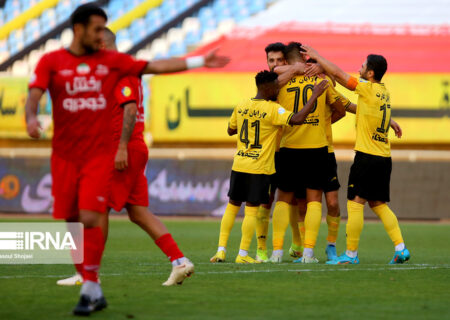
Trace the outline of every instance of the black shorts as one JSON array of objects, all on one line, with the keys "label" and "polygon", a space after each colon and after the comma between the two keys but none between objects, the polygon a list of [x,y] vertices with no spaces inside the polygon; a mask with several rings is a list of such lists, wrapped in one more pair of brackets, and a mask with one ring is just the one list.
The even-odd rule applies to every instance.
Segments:
[{"label": "black shorts", "polygon": [[357,151],[351,168],[349,177],[347,198],[352,201],[357,196],[367,200],[389,202],[390,200],[390,179],[392,168],[392,159],[388,157],[375,156]]},{"label": "black shorts", "polygon": [[279,172],[278,174],[280,164],[279,157],[279,151],[275,152],[274,160],[275,168],[276,171],[275,174],[271,175],[270,192],[275,192],[278,187],[279,181]]},{"label": "black shorts", "polygon": [[247,202],[255,204],[265,204],[269,203],[270,186],[271,180],[271,175],[259,174],[254,174],[232,171],[230,178],[230,186],[228,194],[229,198],[234,201],[243,202]]},{"label": "black shorts", "polygon": [[339,179],[338,181],[337,167],[337,163],[336,159],[335,154],[333,151],[332,153],[328,153],[327,158],[327,164],[326,168],[327,174],[327,183],[324,189],[325,193],[333,191],[339,190],[340,186]]},{"label": "black shorts", "polygon": [[295,197],[301,199],[306,199],[306,188],[317,190],[325,190],[327,183],[327,173],[325,169],[327,165],[328,150],[326,146],[322,148],[308,149],[301,149],[281,148],[279,158],[280,162],[279,179],[279,189],[286,192],[294,192]]}]

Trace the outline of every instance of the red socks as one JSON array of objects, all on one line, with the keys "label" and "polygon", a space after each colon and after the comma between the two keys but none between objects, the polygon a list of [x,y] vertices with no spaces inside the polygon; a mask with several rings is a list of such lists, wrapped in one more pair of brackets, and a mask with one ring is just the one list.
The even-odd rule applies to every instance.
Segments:
[{"label": "red socks", "polygon": [[179,249],[177,244],[172,237],[170,233],[167,233],[162,236],[156,240],[155,241],[156,245],[164,252],[171,262],[177,259],[184,257],[183,253]]},{"label": "red socks", "polygon": [[83,273],[82,273],[84,281],[91,281],[98,282],[98,273],[102,256],[104,249],[104,239],[102,231],[100,227],[93,228],[84,228],[84,252]]}]

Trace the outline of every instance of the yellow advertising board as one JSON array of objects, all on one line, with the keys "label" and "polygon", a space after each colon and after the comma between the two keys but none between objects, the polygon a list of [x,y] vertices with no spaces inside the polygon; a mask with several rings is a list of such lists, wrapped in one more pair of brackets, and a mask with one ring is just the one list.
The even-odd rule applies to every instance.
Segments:
[{"label": "yellow advertising board", "polygon": [[[28,78],[10,77],[0,77],[0,138],[27,138],[25,119],[25,104],[28,92]],[[44,131],[42,137],[47,138],[51,136],[51,123],[49,114],[45,115],[47,102],[47,95],[44,95],[40,103],[40,113],[39,118],[44,128]]]},{"label": "yellow advertising board", "polygon": [[[187,74],[156,76],[150,80],[151,99],[150,104],[150,128],[155,142],[228,142],[236,140],[227,136],[226,132],[228,121],[234,106],[242,100],[254,96],[256,91],[253,73],[185,73]],[[393,118],[399,122],[403,129],[404,135],[402,139],[393,138],[392,143],[429,144],[450,144],[450,74],[434,74],[402,73],[400,74],[390,74],[385,77],[386,86],[391,93],[392,109]],[[355,118],[353,114],[348,115],[333,126],[334,142],[339,143],[353,143],[355,138],[354,122]],[[338,85],[337,89],[356,103],[357,95]]]}]

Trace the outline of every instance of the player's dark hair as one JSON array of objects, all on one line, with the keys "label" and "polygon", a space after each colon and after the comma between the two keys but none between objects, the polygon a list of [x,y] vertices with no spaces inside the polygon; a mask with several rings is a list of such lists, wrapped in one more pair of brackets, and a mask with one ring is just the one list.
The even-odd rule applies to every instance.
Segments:
[{"label": "player's dark hair", "polygon": [[95,15],[103,17],[106,21],[108,20],[107,16],[105,12],[102,8],[97,5],[93,3],[88,3],[78,6],[72,14],[70,18],[71,23],[72,27],[76,24],[80,24],[87,25],[89,22],[91,15]]},{"label": "player's dark hair", "polygon": [[379,55],[371,54],[367,56],[367,71],[372,70],[374,73],[374,79],[380,82],[385,73],[387,69],[387,62],[386,60],[383,56]]},{"label": "player's dark hair", "polygon": [[104,32],[105,32],[105,36],[107,36],[104,38],[108,38],[111,39],[111,42],[115,43],[116,39],[116,35],[115,34],[112,30],[107,27],[105,27]]},{"label": "player's dark hair", "polygon": [[302,57],[300,53],[300,52],[304,52],[305,50],[301,48],[301,43],[297,42],[290,42],[286,47],[284,53],[286,60],[290,60]]},{"label": "player's dark hair", "polygon": [[266,46],[265,49],[266,54],[267,56],[269,52],[281,52],[284,54],[285,49],[286,47],[283,43],[279,42],[274,42],[276,43],[272,43]]},{"label": "player's dark hair", "polygon": [[264,84],[271,83],[277,80],[278,76],[275,72],[265,70],[260,72],[255,76],[255,79],[257,87]]}]

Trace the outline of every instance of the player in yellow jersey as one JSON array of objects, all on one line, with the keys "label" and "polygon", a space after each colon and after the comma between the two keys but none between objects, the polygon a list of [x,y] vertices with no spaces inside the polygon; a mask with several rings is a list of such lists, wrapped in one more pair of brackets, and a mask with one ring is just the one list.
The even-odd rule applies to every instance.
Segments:
[{"label": "player in yellow jersey", "polygon": [[[327,238],[328,244],[326,248],[327,259],[332,261],[336,256],[336,243],[340,221],[340,213],[338,197],[338,191],[340,186],[337,174],[337,164],[333,148],[332,131],[331,125],[345,116],[345,107],[352,103],[345,97],[338,93],[341,104],[337,104],[333,107],[327,104],[325,111],[326,132],[328,143],[327,167],[325,169],[328,174],[327,183],[324,188],[324,192],[328,211],[326,219],[328,227],[328,233]],[[302,62],[297,62],[293,65],[277,66],[274,71],[278,73],[280,83],[287,79],[283,84],[286,84],[292,77],[304,75],[312,76],[319,75],[323,76],[324,71],[316,61],[309,59],[306,64]],[[305,230],[304,221],[306,213],[306,202],[304,198],[299,203],[300,205],[298,209],[299,215],[296,222],[298,226],[302,244],[304,242],[305,234]],[[279,261],[281,257],[273,257],[275,261]],[[293,262],[301,262],[300,258]],[[289,253],[292,253],[292,245]],[[301,258],[302,253],[298,254]],[[287,78],[285,75],[291,75]]]},{"label": "player in yellow jersey", "polygon": [[[305,125],[300,127],[286,127],[281,141],[280,156],[280,173],[279,191],[273,215],[273,251],[271,261],[280,263],[283,252],[283,238],[288,222],[287,208],[293,197],[297,198],[300,208],[305,206],[306,198],[305,238],[303,256],[300,261],[304,263],[318,263],[313,252],[321,219],[321,205],[322,193],[327,184],[327,174],[328,142],[326,134],[326,109],[328,104],[334,109],[343,109],[339,96],[331,85],[327,90],[317,101],[313,109],[305,121]],[[295,111],[307,101],[317,77],[295,76],[280,91],[278,102],[287,109]],[[292,41],[287,47],[285,56],[289,64],[293,64],[304,61],[303,57],[300,52],[300,44]],[[302,168],[299,170],[292,172],[292,168]]]},{"label": "player in yellow jersey", "polygon": [[[258,212],[256,228],[257,246],[257,252],[256,259],[262,262],[267,262],[269,261],[267,253],[267,239],[269,226],[270,214],[276,191],[278,187],[278,176],[276,172],[271,178],[270,194],[269,203],[260,205]],[[290,204],[290,223],[292,231],[292,243],[289,251],[291,256],[295,258],[300,256],[303,249],[301,240],[300,231],[298,226],[299,214],[295,201]],[[287,64],[284,55],[285,46],[283,43],[277,42],[267,45],[265,49],[267,64],[271,72],[276,68]],[[293,69],[277,74],[279,74],[278,80],[281,87],[281,81],[285,83],[293,76]],[[279,145],[282,133],[282,128],[280,128],[277,138],[275,156],[275,165],[276,171],[279,171],[278,167]]]},{"label": "player in yellow jersey", "polygon": [[318,61],[329,75],[334,76],[339,83],[358,94],[358,103],[348,108],[350,112],[356,113],[356,138],[355,149],[356,153],[349,177],[347,211],[348,209],[347,236],[347,249],[345,253],[333,261],[326,262],[332,264],[359,264],[358,252],[359,239],[363,228],[363,210],[366,202],[383,223],[385,228],[395,247],[394,256],[390,262],[392,264],[402,263],[410,259],[410,254],[405,245],[397,219],[386,203],[390,201],[390,178],[392,167],[390,147],[390,141],[388,135],[391,115],[390,96],[389,92],[381,81],[387,69],[386,59],[380,55],[369,55],[359,71],[360,75],[360,81],[344,72],[338,67],[321,56],[312,47],[302,46],[306,54]]},{"label": "player in yellow jersey", "polygon": [[279,90],[277,76],[274,72],[264,71],[257,74],[255,78],[258,91],[256,97],[244,101],[236,106],[231,117],[228,130],[229,135],[237,134],[237,151],[235,155],[230,180],[230,189],[228,195],[230,199],[226,209],[227,213],[222,219],[217,253],[209,260],[213,262],[225,262],[226,246],[231,228],[242,203],[246,201],[245,210],[245,215],[242,225],[242,235],[239,253],[236,259],[236,263],[256,263],[260,262],[247,255],[255,229],[258,210],[259,205],[269,201],[270,176],[275,173],[274,154],[276,146],[275,142],[278,129],[282,126],[303,124],[306,118],[314,106],[316,101],[328,87],[327,80],[313,86],[311,96],[302,109],[297,112],[288,111],[278,104],[274,102],[277,98]]}]

